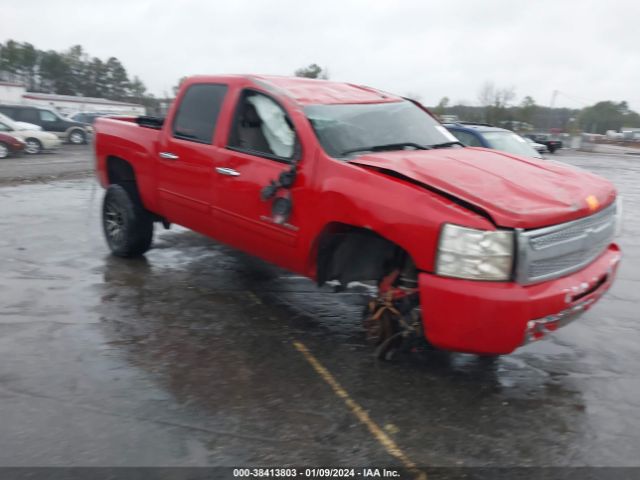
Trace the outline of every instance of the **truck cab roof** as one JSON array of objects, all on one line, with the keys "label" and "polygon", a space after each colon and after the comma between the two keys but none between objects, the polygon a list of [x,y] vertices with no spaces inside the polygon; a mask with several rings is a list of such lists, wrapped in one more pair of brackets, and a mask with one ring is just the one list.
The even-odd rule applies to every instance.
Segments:
[{"label": "truck cab roof", "polygon": [[229,84],[246,85],[247,83],[270,90],[275,90],[279,93],[287,96],[300,105],[327,104],[359,104],[397,102],[402,101],[402,97],[369,87],[361,85],[324,80],[289,76],[261,75],[227,75],[221,76],[207,75],[190,77],[187,82],[199,83],[208,82],[223,82]]}]

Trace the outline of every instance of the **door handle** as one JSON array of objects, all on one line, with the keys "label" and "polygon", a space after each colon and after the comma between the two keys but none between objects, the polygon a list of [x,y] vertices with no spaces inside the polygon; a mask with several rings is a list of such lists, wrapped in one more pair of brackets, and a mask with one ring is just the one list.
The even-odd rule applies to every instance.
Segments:
[{"label": "door handle", "polygon": [[242,175],[237,171],[231,168],[221,167],[216,167],[215,169],[219,174],[223,175],[236,177]]},{"label": "door handle", "polygon": [[160,152],[159,156],[164,159],[171,160],[178,160],[179,158],[179,156],[170,152]]}]

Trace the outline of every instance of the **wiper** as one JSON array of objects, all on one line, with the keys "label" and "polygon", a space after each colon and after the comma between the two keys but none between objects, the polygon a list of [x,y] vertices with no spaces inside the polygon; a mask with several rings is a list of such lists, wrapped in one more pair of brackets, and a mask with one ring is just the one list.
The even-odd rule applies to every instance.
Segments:
[{"label": "wiper", "polygon": [[430,148],[436,149],[443,148],[448,148],[455,145],[459,145],[463,147],[465,147],[466,146],[462,143],[458,141],[450,141],[452,142],[447,142],[431,145],[430,144]]},{"label": "wiper", "polygon": [[341,153],[341,156],[345,156],[353,153],[364,152],[375,152],[391,150],[402,150],[406,147],[412,147],[416,150],[427,150],[432,148],[431,146],[427,146],[411,142],[404,142],[400,143],[395,143],[379,145],[376,145],[368,147],[361,147],[353,149],[347,150]]}]

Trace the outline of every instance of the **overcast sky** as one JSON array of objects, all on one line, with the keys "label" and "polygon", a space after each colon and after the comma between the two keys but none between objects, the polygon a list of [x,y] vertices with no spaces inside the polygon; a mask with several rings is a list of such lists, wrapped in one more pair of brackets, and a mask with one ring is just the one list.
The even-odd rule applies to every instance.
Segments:
[{"label": "overcast sky", "polygon": [[32,0],[0,1],[0,40],[28,41],[41,49],[61,50],[80,43],[92,56],[120,58],[130,74],[139,76],[156,96],[168,92],[182,75],[213,73],[251,73],[290,74],[297,68],[314,62],[328,68],[332,79],[365,84],[400,94],[417,93],[425,104],[434,105],[444,96],[472,105],[477,103],[478,91],[487,80],[501,87],[515,87],[517,101],[530,94],[538,104],[549,105],[554,90],[558,90],[555,106],[581,107],[599,100],[627,100],[634,109],[640,110],[640,0],[540,0],[376,1],[324,0],[311,2],[291,0],[111,0],[99,1],[58,0],[49,2]]}]

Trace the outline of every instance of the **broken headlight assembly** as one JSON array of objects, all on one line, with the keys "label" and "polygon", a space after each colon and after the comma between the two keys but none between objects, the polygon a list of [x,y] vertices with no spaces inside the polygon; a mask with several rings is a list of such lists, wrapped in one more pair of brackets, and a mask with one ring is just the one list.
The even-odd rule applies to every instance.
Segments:
[{"label": "broken headlight assembly", "polygon": [[514,252],[514,235],[512,231],[500,230],[494,231],[473,229],[450,224],[444,224],[441,231],[436,262],[436,274],[443,276],[475,280],[504,281],[510,280],[512,272]]}]

